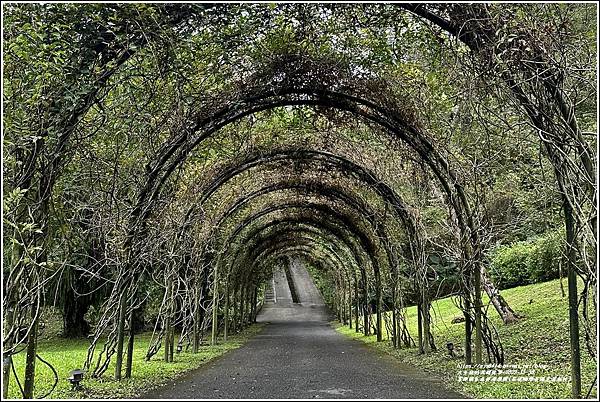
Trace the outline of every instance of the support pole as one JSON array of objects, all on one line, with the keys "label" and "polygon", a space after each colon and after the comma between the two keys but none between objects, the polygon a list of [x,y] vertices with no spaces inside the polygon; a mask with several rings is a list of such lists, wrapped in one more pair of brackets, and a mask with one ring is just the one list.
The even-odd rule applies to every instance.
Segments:
[{"label": "support pole", "polygon": [[368,308],[366,304],[364,304],[363,307],[363,312],[364,330],[364,334],[365,336],[369,336],[370,335],[370,331],[369,324],[370,326],[369,319],[369,312]]},{"label": "support pole", "polygon": [[229,305],[230,301],[229,292],[229,279],[228,277],[225,286],[225,303],[224,310],[225,308],[224,315],[224,326],[223,339],[226,343],[228,335],[229,310]]},{"label": "support pole", "polygon": [[377,291],[376,292],[377,302],[376,309],[377,307],[376,316],[377,338],[377,342],[382,342],[383,339],[382,334],[382,330],[383,326],[382,321],[382,314],[383,304],[381,286],[380,280],[378,279]]},{"label": "support pole", "polygon": [[[9,383],[11,373],[12,361],[12,353],[7,351],[13,346],[13,339],[11,336],[3,345],[3,352],[2,356],[3,360],[2,383],[2,399],[7,399],[8,395]],[[14,322],[15,307],[13,298],[9,298],[9,302],[7,306],[5,306],[4,313],[5,322],[3,324],[7,331],[11,328]],[[21,260],[22,252],[22,248],[18,242],[13,242],[12,251],[11,269],[16,269]]]},{"label": "support pole", "polygon": [[571,362],[571,368],[572,398],[577,399],[581,397],[580,347],[579,338],[578,296],[577,289],[576,261],[575,236],[575,226],[573,218],[573,212],[571,206],[566,199],[563,206],[565,217],[566,239],[567,246],[566,255],[567,259],[568,281],[569,322]]},{"label": "support pole", "polygon": [[398,336],[397,313],[397,281],[398,283],[397,275],[394,270],[393,280],[392,293],[392,346],[396,349],[398,346]]},{"label": "support pole", "polygon": [[246,291],[246,287],[242,285],[241,287],[240,296],[240,307],[239,326],[240,330],[243,330],[244,326],[245,314],[245,309]]},{"label": "support pole", "polygon": [[358,333],[359,331],[359,307],[360,301],[358,291],[358,284],[356,280],[355,282],[355,301],[354,305],[355,309],[355,332]]},{"label": "support pole", "polygon": [[430,352],[430,332],[429,309],[429,303],[426,292],[423,292],[422,309],[423,336],[423,352],[427,354]]},{"label": "support pole", "polygon": [[31,313],[33,320],[32,326],[27,339],[26,363],[25,368],[24,395],[24,399],[34,399],[35,372],[37,343],[37,333],[39,318],[33,306]]},{"label": "support pole", "polygon": [[174,348],[175,340],[175,329],[173,325],[170,326],[169,343],[169,362],[173,362],[174,360],[174,352],[175,346]]},{"label": "support pole", "polygon": [[194,314],[193,337],[193,341],[192,350],[194,354],[198,353],[200,344],[200,310],[201,310],[199,298],[197,296],[195,309]]},{"label": "support pole", "polygon": [[167,282],[167,287],[166,291],[168,295],[169,304],[167,310],[166,314],[165,331],[165,338],[164,340],[165,344],[164,357],[165,362],[171,362],[171,352],[172,344],[171,340],[172,326],[172,321],[173,305],[172,307],[173,299],[173,287],[172,280],[170,277]]},{"label": "support pole", "polygon": [[170,355],[170,351],[169,350],[171,345],[170,340],[170,334],[171,330],[170,325],[170,317],[167,317],[166,321],[166,325],[164,339],[164,360],[165,362],[169,362]]},{"label": "support pole", "polygon": [[258,286],[255,286],[254,289],[253,294],[252,313],[252,323],[256,323],[257,314],[258,296]]},{"label": "support pole", "polygon": [[125,288],[123,285],[121,295],[119,303],[119,311],[117,327],[117,337],[115,371],[114,377],[116,381],[120,381],[122,377],[122,373],[123,351],[124,345],[125,325],[127,305],[126,304],[127,298]]},{"label": "support pole", "polygon": [[194,333],[193,338],[193,353],[198,353],[200,346],[200,337],[202,316],[202,309],[203,283],[204,279],[200,282],[200,275],[198,272],[198,268],[196,268],[195,286],[196,290],[196,295],[195,302],[196,304],[194,314],[194,325],[193,329]]},{"label": "support pole", "polygon": [[246,288],[245,293],[245,299],[244,303],[245,303],[243,319],[243,326],[246,327],[250,324],[251,318],[252,298],[251,289],[249,285],[248,285],[244,288]]},{"label": "support pole", "polygon": [[[7,399],[8,395],[9,383],[11,371],[12,363],[12,354],[8,351],[12,345],[12,339],[8,339],[4,345],[3,353],[2,356],[3,360],[2,383],[2,398],[3,400]],[[13,309],[9,307],[5,312],[6,322],[6,328],[11,328],[13,321]]]},{"label": "support pole", "polygon": [[479,262],[476,262],[475,265],[474,281],[475,301],[474,299],[475,307],[475,343],[475,364],[482,364],[482,323],[481,318],[482,310],[481,285],[481,266]]},{"label": "support pole", "polygon": [[419,302],[417,306],[418,329],[418,344],[419,354],[423,354],[424,352],[423,331],[423,322],[422,324],[423,319],[422,302]]},{"label": "support pole", "polygon": [[211,343],[213,346],[217,344],[217,329],[218,307],[218,263],[215,267],[214,278],[213,293],[212,314]]},{"label": "support pole", "polygon": [[233,310],[231,315],[229,332],[233,333],[237,333],[238,311],[238,305],[237,301],[239,298],[240,293],[239,286],[239,285],[233,289],[232,296],[232,300],[229,302],[232,304]]},{"label": "support pole", "polygon": [[464,306],[465,310],[464,314],[465,320],[465,364],[470,365],[472,364],[472,325],[470,315],[469,313],[471,304],[470,301],[470,296],[466,295],[464,299]]},{"label": "support pole", "polygon": [[125,378],[131,378],[132,372],[133,357],[134,347],[134,330],[133,326],[134,316],[134,312],[132,309],[129,319],[129,335],[127,351],[127,355],[125,373]]},{"label": "support pole", "polygon": [[348,285],[347,302],[348,302],[347,306],[348,310],[348,315],[349,329],[352,329],[353,325],[352,316],[352,311],[353,307],[352,300],[352,290],[351,283],[349,280]]}]

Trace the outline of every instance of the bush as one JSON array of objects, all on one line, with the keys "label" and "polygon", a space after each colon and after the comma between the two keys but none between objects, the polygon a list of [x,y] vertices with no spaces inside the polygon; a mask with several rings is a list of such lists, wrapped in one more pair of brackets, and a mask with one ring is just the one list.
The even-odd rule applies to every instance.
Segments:
[{"label": "bush", "polygon": [[492,256],[490,272],[493,281],[500,289],[504,289],[546,281],[558,278],[560,272],[559,268],[564,250],[564,234],[560,231],[553,231],[532,240],[517,242],[507,246],[502,246],[496,249]]}]

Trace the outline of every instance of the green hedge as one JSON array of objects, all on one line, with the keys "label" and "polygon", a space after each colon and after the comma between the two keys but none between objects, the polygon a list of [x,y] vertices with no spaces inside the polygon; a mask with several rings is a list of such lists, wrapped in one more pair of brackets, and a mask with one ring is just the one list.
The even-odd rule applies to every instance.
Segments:
[{"label": "green hedge", "polygon": [[493,252],[491,261],[490,274],[497,287],[503,289],[551,280],[559,277],[559,268],[564,250],[564,236],[562,231],[551,232],[532,240],[523,241],[500,247]]}]

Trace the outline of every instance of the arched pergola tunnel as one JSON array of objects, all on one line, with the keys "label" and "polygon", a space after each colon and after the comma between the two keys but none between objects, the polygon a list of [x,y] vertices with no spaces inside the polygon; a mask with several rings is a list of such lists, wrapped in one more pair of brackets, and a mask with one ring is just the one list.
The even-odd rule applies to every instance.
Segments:
[{"label": "arched pergola tunnel", "polygon": [[[358,214],[357,217],[360,218],[362,213],[364,219],[365,217],[370,225],[374,225],[374,230],[379,233],[380,238],[385,238],[386,234],[382,232],[382,226],[376,227],[375,222],[372,216],[373,212],[367,210],[366,206],[359,207],[359,204],[350,195],[346,194],[340,189],[334,189],[323,186],[318,186],[315,182],[311,185],[304,183],[287,183],[283,182],[272,185],[258,191],[253,191],[247,196],[242,197],[239,201],[235,202],[233,206],[229,208],[227,212],[220,217],[219,223],[215,228],[220,228],[221,224],[225,218],[229,217],[237,208],[262,194],[266,194],[270,191],[271,192],[288,188],[295,189],[304,189],[303,194],[311,193],[322,193],[330,199],[335,199],[336,197],[355,209],[356,209]],[[268,211],[263,211],[259,214],[255,214],[245,220],[239,230],[234,233],[234,237],[244,228],[256,221],[258,216],[262,216],[275,211],[285,209],[281,207],[275,208],[271,207]],[[395,266],[394,258],[389,249],[386,247],[388,256],[389,266]],[[296,152],[292,155],[310,155],[319,155],[319,153],[309,152]],[[238,253],[231,253],[231,260],[239,262]],[[224,178],[230,175],[220,175],[217,182],[221,182],[225,181]],[[225,242],[225,244],[232,244],[231,235]],[[211,193],[215,187],[210,184],[208,192]],[[320,156],[327,156],[331,159],[332,155],[321,153]],[[315,208],[324,209],[323,205],[315,205]],[[371,181],[378,182],[371,175],[366,177],[371,177]],[[228,272],[225,277],[230,278],[232,275]],[[214,234],[210,233],[209,238],[214,238]],[[220,254],[226,254],[226,250],[222,250]],[[207,196],[203,196],[199,199],[205,200]],[[276,156],[288,155],[284,153]],[[296,207],[301,207],[301,204],[297,204]],[[216,327],[216,321],[215,319],[213,322]],[[234,169],[235,173],[240,169]],[[334,211],[328,210],[335,215]],[[385,247],[389,241],[384,243]],[[343,159],[338,158],[338,162]],[[220,268],[218,272],[223,272]],[[404,216],[407,214],[404,210]],[[322,222],[319,226],[323,226]],[[212,311],[216,313],[216,309]],[[368,330],[368,326],[364,327]],[[266,158],[267,161],[270,158]],[[315,222],[316,225],[319,222]],[[243,263],[241,266],[245,266]],[[287,206],[289,209],[290,205]]]},{"label": "arched pergola tunnel", "polygon": [[[376,294],[377,306],[377,333],[380,340],[382,331],[381,276],[379,261],[385,262],[392,277],[397,278],[396,266],[398,257],[388,248],[391,242],[383,229],[384,225],[379,225],[372,217],[373,213],[364,207],[351,196],[313,183],[312,188],[305,184],[297,184],[276,183],[276,184],[255,190],[235,201],[218,220],[215,228],[219,229],[237,210],[263,195],[271,194],[278,190],[288,189],[303,190],[304,198],[311,192],[326,196],[330,199],[337,199],[356,210],[357,214],[352,218],[340,214],[336,211],[321,204],[295,203],[269,207],[251,215],[241,222],[223,242],[227,247],[218,251],[215,266],[216,275],[213,279],[217,284],[220,276],[226,278],[225,291],[226,309],[229,313],[229,282],[235,275],[232,267],[223,266],[224,256],[229,255],[231,261],[239,267],[244,267],[259,255],[240,258],[241,248],[234,252],[230,249],[241,232],[270,214],[291,209],[306,209],[318,211],[324,215],[312,224],[323,227],[323,222],[334,216],[351,235],[345,234],[346,243],[357,237],[361,243],[353,246],[355,255],[367,255],[359,259],[359,265],[372,267],[375,289],[371,291]],[[342,157],[318,151],[301,150],[281,151],[258,157],[252,157],[218,174],[213,182],[208,184],[199,199],[199,205],[208,199],[222,186],[237,175],[261,164],[278,162],[288,160],[320,162],[328,169],[335,168],[374,187],[376,195],[382,198],[392,206],[398,220],[408,229],[412,236],[412,244],[417,243],[413,250],[419,248],[418,234],[408,212],[397,194],[372,173]],[[361,274],[364,326],[365,334],[369,332],[368,315],[366,307],[369,291],[369,277],[363,268]],[[215,343],[219,326],[218,317],[219,287],[213,285],[212,338]],[[248,242],[266,228],[261,227],[246,238],[242,238],[241,243],[251,249],[256,249],[262,242],[269,244],[267,240],[259,238],[260,243]],[[377,236],[371,240],[366,231],[357,231],[358,221],[365,219]],[[188,209],[184,225],[188,225],[199,206],[193,205]],[[305,223],[315,218],[311,215],[296,217],[296,223]],[[382,258],[377,255],[375,243],[380,243],[379,248],[385,249],[387,257]],[[429,348],[429,342],[418,342],[425,351]],[[408,259],[416,262],[421,258],[410,255]],[[244,277],[241,283],[247,283],[250,278]],[[275,237],[285,233],[281,230]],[[215,238],[214,234],[210,234],[208,238]],[[335,233],[340,237],[340,229]],[[271,221],[266,227],[272,227]],[[358,251],[359,247],[363,249],[362,253]],[[358,282],[353,286],[358,289]],[[428,320],[423,320],[427,327]],[[276,246],[271,251],[278,250]],[[254,292],[244,292],[250,295]],[[395,322],[393,328],[396,332]]]},{"label": "arched pergola tunnel", "polygon": [[[283,106],[311,105],[342,110],[350,113],[361,119],[378,125],[391,136],[405,142],[423,161],[431,170],[445,193],[459,229],[462,233],[461,249],[464,254],[463,278],[467,280],[464,301],[466,316],[466,327],[465,354],[467,361],[471,362],[471,325],[475,326],[475,362],[482,362],[483,343],[481,287],[481,250],[473,216],[462,185],[444,157],[435,148],[426,134],[411,121],[410,102],[407,98],[401,108],[397,100],[386,99],[387,106],[380,106],[368,97],[382,98],[384,89],[377,84],[377,94],[372,94],[373,87],[360,81],[354,82],[347,81],[349,72],[337,69],[336,74],[332,74],[331,66],[317,60],[308,62],[304,59],[299,69],[299,58],[289,55],[277,61],[277,69],[267,65],[254,77],[252,86],[243,86],[230,105],[235,106],[216,107],[214,116],[202,114],[191,119],[187,129],[163,146],[158,152],[154,164],[149,167],[146,183],[138,197],[137,205],[133,210],[126,248],[131,250],[131,245],[141,234],[140,229],[152,211],[153,202],[157,199],[164,184],[177,167],[181,165],[196,146],[219,129],[245,116],[261,111]],[[122,322],[128,310],[127,284],[135,281],[138,274],[133,266],[125,272],[126,277],[122,285],[114,287],[119,295]],[[124,340],[124,333],[121,329],[116,342],[120,351]],[[381,328],[381,312],[377,311],[377,327]],[[377,298],[381,300],[381,286],[378,280]],[[213,306],[217,301],[217,292],[213,291]],[[121,368],[118,360],[116,372],[120,373]],[[375,272],[379,280],[380,276],[378,266]],[[268,88],[263,86],[262,82],[269,82]],[[216,95],[217,105],[222,97]],[[217,317],[216,309],[213,313],[213,320]],[[473,277],[473,288],[468,284]],[[471,319],[471,311],[474,317],[474,325]]]},{"label": "arched pergola tunnel", "polygon": [[[277,160],[283,157],[290,157],[306,159],[311,157],[314,161],[325,157],[329,164],[336,164],[338,168],[353,169],[349,173],[353,174],[375,188],[377,195],[384,198],[394,207],[397,217],[407,228],[409,233],[411,250],[418,250],[420,246],[419,234],[414,227],[414,222],[395,192],[381,182],[370,172],[354,164],[347,159],[321,152],[307,151],[300,151],[290,152],[279,152],[272,155],[262,155],[261,160],[266,161]],[[331,198],[333,196],[352,206],[368,219],[371,225],[375,226],[379,238],[383,240],[383,246],[386,250],[388,258],[388,267],[397,267],[396,255],[389,250],[390,241],[385,233],[381,233],[383,225],[377,226],[372,217],[375,213],[362,206],[358,206],[357,202],[350,196],[337,189],[333,190],[323,185],[312,183],[310,185],[294,183],[279,183],[252,192],[235,203],[223,216],[218,222],[217,226],[237,208],[241,205],[245,204],[255,197],[273,191],[287,188],[302,189],[304,194],[309,190],[313,192],[320,192]],[[394,286],[397,282],[397,270],[392,268],[392,274]],[[250,164],[245,162],[239,167],[248,167],[257,162],[252,159]],[[419,257],[411,255],[407,258],[414,262],[418,261]],[[394,335],[396,332],[396,322],[394,309],[393,328]],[[428,350],[428,344],[418,343],[423,346],[424,350]],[[423,321],[428,328],[428,317]],[[427,305],[427,301],[423,299],[423,305]],[[381,304],[377,309],[381,311]],[[378,329],[381,323],[379,319]],[[368,326],[364,327],[368,331]]]},{"label": "arched pergola tunnel", "polygon": [[[100,376],[107,368],[112,355],[116,360],[115,377],[120,380],[124,357],[127,377],[132,371],[131,345],[134,341],[131,319],[140,302],[139,285],[147,275],[164,275],[166,304],[161,316],[167,361],[173,359],[173,325],[183,326],[182,338],[191,334],[197,351],[201,331],[210,322],[213,343],[217,341],[220,327],[226,333],[230,324],[229,305],[236,306],[235,325],[251,322],[258,287],[267,279],[274,260],[297,253],[310,256],[334,273],[344,311],[355,308],[355,325],[358,331],[358,311],[362,308],[363,328],[368,334],[368,294],[375,294],[378,341],[382,332],[382,293],[385,286],[393,288],[393,339],[397,342],[398,281],[413,281],[420,305],[419,345],[423,352],[428,352],[428,317],[426,247],[411,206],[396,193],[392,180],[343,155],[316,149],[275,149],[228,162],[209,180],[195,185],[198,191],[192,203],[171,188],[199,149],[240,121],[283,108],[309,108],[326,119],[333,113],[343,113],[391,141],[401,143],[426,170],[444,196],[449,210],[448,220],[459,234],[461,294],[465,319],[465,362],[483,362],[485,345],[490,359],[503,360],[482,313],[482,280],[486,282],[477,209],[473,209],[466,184],[461,179],[461,169],[428,126],[422,122],[411,94],[382,74],[364,74],[345,61],[285,49],[252,63],[229,81],[201,94],[190,94],[192,108],[178,115],[176,124],[154,144],[145,171],[136,178],[141,186],[128,196],[132,204],[122,243],[124,249],[105,308],[104,327],[99,327],[86,364],[91,364],[99,334],[109,327],[113,329],[104,349],[107,359],[99,361],[94,372]],[[454,7],[405,5],[401,7],[438,26],[460,40],[474,55],[485,59],[498,34],[491,20],[470,17],[487,15],[488,10],[475,6]],[[135,57],[137,50],[119,51],[118,38],[105,37],[107,46],[98,49],[106,72],[82,98],[85,102],[68,118],[51,163],[53,169],[60,164],[76,121],[91,109],[90,101],[106,88],[112,75]],[[501,75],[540,132],[554,132],[554,123],[539,118],[525,84],[515,83],[515,76],[528,75],[516,65]],[[169,255],[167,264],[152,266],[153,257],[144,243],[157,233],[149,222],[161,221],[174,230],[175,236],[162,239],[160,249]],[[551,90],[556,77],[550,73],[542,81],[543,90],[551,94],[552,103],[548,108],[559,110],[575,140],[581,133],[560,92]],[[578,394],[577,385],[578,370],[577,321],[575,268],[569,270],[574,367],[573,372],[574,394]],[[546,143],[562,189],[574,185],[574,180],[562,174],[561,147]],[[45,230],[49,200],[56,176],[51,176],[40,185],[41,226]],[[163,23],[170,28],[204,17],[192,8],[184,8]],[[574,204],[565,190],[565,216],[569,245],[575,244]],[[239,185],[244,176],[267,170],[276,172],[268,183],[261,183],[249,189]],[[336,173],[324,181],[323,176],[304,177],[285,166],[290,162],[312,169]],[[594,182],[588,149],[580,144],[580,157],[585,179]],[[504,316],[514,314],[493,289],[489,293],[496,309]],[[133,32],[130,42],[142,49],[150,40],[143,30]],[[35,368],[35,330],[27,335],[34,362],[27,367],[31,379]],[[191,204],[180,211],[168,210],[165,200]],[[160,335],[148,355],[149,359],[160,348]],[[594,186],[581,193],[595,200]],[[46,235],[43,229],[32,240],[40,243]],[[399,272],[399,264],[409,267],[410,275]],[[180,307],[184,316],[175,319],[175,307]],[[219,195],[229,191],[231,196],[219,199]],[[129,351],[124,349],[129,330]],[[571,246],[570,257],[579,249]],[[535,45],[530,51],[541,53]]]},{"label": "arched pergola tunnel", "polygon": [[[471,326],[475,327],[475,361],[482,362],[483,336],[481,314],[481,264],[477,233],[469,205],[462,186],[444,158],[435,149],[426,135],[414,126],[414,122],[408,122],[400,110],[382,107],[360,95],[360,87],[351,86],[346,93],[328,89],[348,84],[324,81],[319,60],[312,66],[308,65],[307,71],[285,71],[286,65],[295,68],[296,59],[292,57],[276,71],[269,73],[290,75],[281,87],[264,92],[260,86],[242,90],[234,108],[217,109],[216,116],[196,118],[191,131],[184,131],[180,136],[159,150],[155,164],[149,168],[146,184],[139,196],[137,204],[132,215],[128,245],[143,234],[144,223],[151,214],[154,201],[159,198],[161,189],[173,172],[186,160],[192,149],[221,128],[247,115],[283,106],[312,105],[343,110],[378,125],[390,135],[402,139],[429,167],[445,192],[458,228],[463,232],[461,245],[464,256],[464,278],[474,278],[474,300],[469,289],[465,294],[466,329],[465,352],[467,361],[471,362]],[[200,200],[206,199],[232,176],[265,161],[277,161],[294,155],[299,159],[326,159],[333,161],[377,188],[378,195],[393,199],[392,207],[414,237],[416,231],[397,196],[377,178],[368,172],[357,168],[349,161],[334,155],[318,152],[301,150],[250,159],[246,162],[222,173],[206,190]],[[377,334],[380,341],[382,324],[381,313],[381,293],[382,289],[380,263],[375,251],[376,247],[363,232],[354,230],[353,235],[359,238],[370,259],[376,284],[375,289],[377,304]],[[216,337],[218,323],[219,279],[218,269],[223,254],[218,254],[212,288],[213,341]],[[127,278],[119,288],[121,317],[128,315],[127,283],[136,281],[135,269],[131,267],[125,274]],[[388,271],[393,269],[395,257],[388,251]],[[347,218],[340,221],[347,227],[352,227],[355,223]],[[124,334],[122,329],[116,343],[120,346],[124,341]],[[367,278],[363,277],[364,294],[368,294]],[[260,214],[251,217],[246,226],[261,216]],[[428,342],[419,341],[423,349],[428,349]],[[416,263],[422,258],[412,255],[411,259]],[[187,220],[194,214],[193,207],[187,214]],[[387,247],[391,243],[384,239],[383,244]],[[329,208],[327,217],[334,211]],[[116,372],[120,372],[119,361]],[[472,307],[474,319],[470,316]],[[488,337],[486,344],[492,342]],[[258,82],[266,78],[259,77]]]},{"label": "arched pergola tunnel", "polygon": [[[375,278],[376,286],[377,299],[379,303],[381,297],[380,274],[380,268],[377,262],[377,257],[373,255],[375,252],[373,244],[369,244],[368,240],[363,237],[360,241],[360,245],[365,251],[369,253],[370,264],[372,267],[372,276]],[[301,214],[296,218],[296,222],[310,222],[314,225],[317,225],[327,219],[325,214],[317,215],[317,218],[305,214]],[[257,244],[261,243],[267,245],[271,243],[271,238],[275,241],[281,237],[281,230],[265,238],[261,238],[256,234],[252,234],[249,236],[258,237]],[[253,249],[249,254],[248,259],[254,259],[260,257],[260,253],[264,252],[263,247],[259,246]],[[307,208],[303,206],[302,209],[312,209],[316,212],[323,208],[317,205],[312,205]],[[381,310],[378,311],[377,327],[380,328],[381,321]],[[337,216],[336,219],[339,223],[344,224],[344,216]],[[363,278],[369,277],[367,276],[365,267],[361,271],[361,273]],[[334,222],[327,225],[329,227],[333,228],[336,222]],[[249,242],[250,247],[254,246],[254,242]],[[262,232],[262,228],[257,230],[258,233]],[[349,233],[349,235],[356,235],[356,233]],[[367,261],[361,261],[363,264]],[[378,338],[381,337],[379,333]]]},{"label": "arched pergola tunnel", "polygon": [[[365,206],[359,206],[357,202],[341,190],[319,185],[315,183],[304,184],[302,183],[287,183],[283,182],[275,185],[271,185],[252,192],[248,196],[241,199],[242,202],[236,202],[233,209],[231,207],[223,216],[219,222],[231,214],[233,210],[259,196],[261,194],[265,194],[284,189],[291,189],[302,190],[302,194],[319,193],[330,199],[337,199],[352,207],[369,220],[370,226],[375,226],[376,222],[372,218],[373,212],[366,209]],[[384,246],[388,257],[388,266],[392,267],[396,265],[395,258],[387,246],[388,242],[384,242]],[[381,226],[373,228],[377,231],[380,238],[387,238],[386,234],[382,232]],[[256,215],[245,220],[246,224],[250,224],[256,219]],[[237,254],[234,254],[233,260],[236,261]],[[225,243],[229,244],[229,240]]]},{"label": "arched pergola tunnel", "polygon": [[[320,191],[331,197],[335,195],[346,203],[359,210],[358,212],[368,217],[374,213],[366,210],[363,205],[362,209],[357,208],[357,202],[346,194],[344,195],[339,189],[334,191],[323,186],[319,187],[315,182],[310,188],[307,184],[290,183],[278,183],[277,185],[273,185],[260,190],[251,192],[248,196],[243,197],[231,207],[220,219],[216,227],[218,228],[226,217],[230,216],[236,208],[248,202],[260,194],[265,194],[269,191],[288,188],[297,189],[312,190],[312,192]],[[327,156],[330,158],[333,156],[322,153],[308,152],[302,152],[298,151],[293,153],[296,157],[301,156]],[[388,247],[387,252],[389,259],[389,266],[395,266],[394,257]],[[379,232],[380,237],[385,238],[386,234],[381,232],[381,226],[374,229]],[[246,225],[253,222],[256,216],[246,219]],[[230,175],[221,175],[216,182],[222,182],[224,177],[228,177]],[[374,184],[378,181],[372,176],[368,176]],[[289,155],[285,153],[279,153],[275,155],[278,157]],[[406,211],[401,210],[402,216],[406,217]],[[211,185],[209,188],[209,194],[215,187]],[[398,204],[397,199],[391,198],[397,206]],[[370,224],[372,225],[375,223],[371,217]],[[380,190],[379,193],[386,194],[386,192]],[[213,233],[207,237],[214,238]],[[388,241],[383,243],[387,248]],[[235,254],[234,261],[237,260],[237,254]],[[269,157],[265,157],[264,160],[269,160]],[[390,194],[390,189],[388,188],[388,194]],[[338,162],[343,159],[338,158]],[[235,172],[240,171],[237,168]],[[250,165],[245,163],[244,166]],[[204,199],[207,197],[200,197]],[[230,243],[228,240],[226,244]]]}]

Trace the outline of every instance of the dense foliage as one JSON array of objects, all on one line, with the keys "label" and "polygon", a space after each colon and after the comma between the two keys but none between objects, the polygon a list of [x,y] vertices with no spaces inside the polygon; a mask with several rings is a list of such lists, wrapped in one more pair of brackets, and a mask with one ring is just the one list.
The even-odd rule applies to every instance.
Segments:
[{"label": "dense foliage", "polygon": [[496,284],[502,289],[546,281],[559,278],[562,273],[562,256],[561,249],[564,239],[561,232],[552,232],[531,240],[517,242],[507,246],[501,246],[494,251],[491,263],[490,273]]}]

